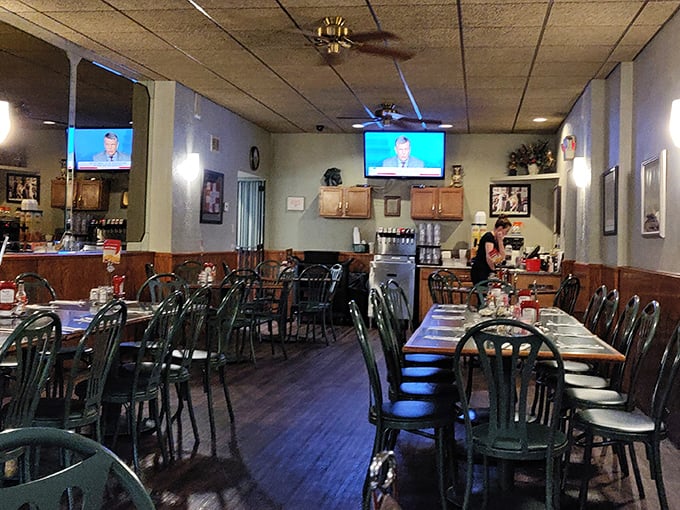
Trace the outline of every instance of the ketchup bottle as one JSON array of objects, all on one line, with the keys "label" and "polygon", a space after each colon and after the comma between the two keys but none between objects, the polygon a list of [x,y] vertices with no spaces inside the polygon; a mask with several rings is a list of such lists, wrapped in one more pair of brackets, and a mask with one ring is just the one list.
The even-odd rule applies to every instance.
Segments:
[{"label": "ketchup bottle", "polygon": [[13,308],[15,303],[16,285],[13,281],[0,281],[0,310],[9,311]]}]

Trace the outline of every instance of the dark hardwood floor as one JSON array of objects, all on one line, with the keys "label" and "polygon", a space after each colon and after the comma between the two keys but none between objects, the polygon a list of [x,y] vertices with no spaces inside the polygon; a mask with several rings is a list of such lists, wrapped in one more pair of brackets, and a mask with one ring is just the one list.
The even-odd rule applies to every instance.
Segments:
[{"label": "dark hardwood floor", "polygon": [[[145,436],[142,445],[144,483],[150,488],[159,509],[231,509],[344,510],[360,508],[360,492],[373,441],[373,428],[367,421],[368,386],[366,373],[353,330],[345,325],[338,328],[338,341],[328,347],[320,343],[287,343],[289,359],[284,361],[278,349],[273,357],[268,343],[257,346],[257,367],[247,362],[230,366],[228,376],[236,419],[230,425],[218,380],[214,379],[217,427],[217,455],[212,457],[206,403],[197,373],[192,388],[201,436],[200,446],[193,452],[193,439],[188,419],[185,412],[181,457],[169,466],[162,466],[156,455],[156,443],[151,434]],[[399,501],[404,509],[438,509],[432,441],[418,436],[402,433],[397,443]],[[647,495],[646,500],[639,500],[633,477],[621,478],[610,448],[601,456],[595,452],[597,473],[591,482],[589,509],[658,509],[655,485],[650,479],[644,452],[638,451]],[[515,491],[510,495],[493,493],[488,508],[542,508],[544,479],[542,471],[529,466],[518,468]],[[680,509],[680,457],[677,449],[667,442],[662,451],[666,487],[672,509]],[[574,464],[562,504],[563,509],[575,509],[581,468]],[[128,446],[121,442],[115,450],[125,458],[129,457]],[[573,459],[580,461],[580,452],[575,452]],[[375,349],[380,347],[372,331]]]}]

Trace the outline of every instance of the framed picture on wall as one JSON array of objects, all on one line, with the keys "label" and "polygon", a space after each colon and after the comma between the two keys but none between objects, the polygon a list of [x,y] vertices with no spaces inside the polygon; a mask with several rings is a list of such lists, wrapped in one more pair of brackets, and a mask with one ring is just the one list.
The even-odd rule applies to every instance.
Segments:
[{"label": "framed picture on wall", "polygon": [[642,162],[640,174],[641,190],[641,235],[647,237],[665,237],[666,195],[666,172],[667,156],[665,148],[659,155]]},{"label": "framed picture on wall", "polygon": [[20,173],[7,173],[6,184],[6,202],[20,203],[24,199],[34,199],[40,202],[40,176]]},{"label": "framed picture on wall", "polygon": [[489,192],[489,208],[491,217],[496,217],[502,214],[509,216],[527,217],[530,216],[530,185],[503,185],[491,184]]},{"label": "framed picture on wall", "polygon": [[200,223],[205,223],[222,224],[223,220],[224,184],[224,174],[205,169],[203,177],[203,183],[201,191]]},{"label": "framed picture on wall", "polygon": [[618,188],[618,165],[604,172],[602,176],[602,215],[603,235],[617,235]]}]

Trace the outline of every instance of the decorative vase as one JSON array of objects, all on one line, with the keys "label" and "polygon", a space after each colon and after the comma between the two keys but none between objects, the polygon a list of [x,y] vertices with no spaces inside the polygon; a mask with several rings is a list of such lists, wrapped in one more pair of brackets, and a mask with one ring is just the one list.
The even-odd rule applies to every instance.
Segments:
[{"label": "decorative vase", "polygon": [[535,163],[529,163],[527,167],[529,176],[530,175],[537,175],[539,172],[539,168],[537,164]]}]

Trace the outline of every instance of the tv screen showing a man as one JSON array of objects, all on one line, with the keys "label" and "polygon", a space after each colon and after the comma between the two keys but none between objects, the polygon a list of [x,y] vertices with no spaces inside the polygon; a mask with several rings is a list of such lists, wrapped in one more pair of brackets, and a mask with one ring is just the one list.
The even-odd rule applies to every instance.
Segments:
[{"label": "tv screen showing a man", "polygon": [[424,161],[411,155],[411,141],[405,136],[400,136],[396,138],[394,148],[395,156],[384,159],[382,165],[384,167],[409,168],[424,168]]},{"label": "tv screen showing a man", "polygon": [[132,128],[106,129],[99,128],[91,129],[86,128],[82,129],[76,128],[74,134],[74,141],[77,170],[93,170],[106,171],[129,170],[131,166],[131,154],[133,132]]},{"label": "tv screen showing a man", "polygon": [[103,142],[104,146],[104,150],[98,153],[93,156],[93,161],[101,162],[102,161],[130,161],[131,159],[130,155],[119,151],[119,139],[116,133],[112,132],[107,132],[104,136]]}]

